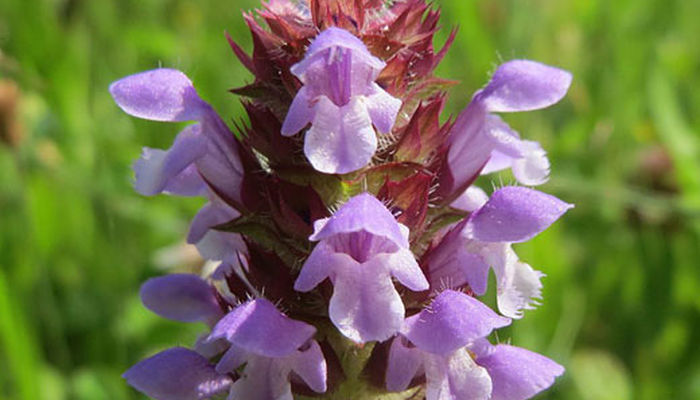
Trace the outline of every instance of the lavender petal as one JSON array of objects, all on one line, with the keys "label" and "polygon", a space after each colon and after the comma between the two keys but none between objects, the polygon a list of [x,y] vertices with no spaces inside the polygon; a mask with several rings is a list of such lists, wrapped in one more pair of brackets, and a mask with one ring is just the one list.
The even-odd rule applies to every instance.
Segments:
[{"label": "lavender petal", "polygon": [[562,99],[571,84],[572,76],[569,72],[537,62],[526,60],[513,60],[503,64],[497,69],[488,85],[479,93],[475,97],[475,101],[482,102],[489,112],[510,112],[535,110],[550,106]]},{"label": "lavender petal", "polygon": [[529,188],[508,186],[494,192],[488,202],[481,208],[473,213],[470,217],[466,228],[475,239],[486,242],[522,242],[530,239],[547,228],[569,209],[574,206],[560,200],[555,197]]},{"label": "lavender petal", "polygon": [[471,212],[476,210],[483,206],[488,200],[488,195],[481,189],[475,186],[470,186],[465,192],[454,200],[450,205],[453,207],[464,211]]},{"label": "lavender petal", "polygon": [[290,106],[288,112],[281,129],[281,134],[284,136],[291,136],[297,133],[314,119],[315,111],[312,102],[313,99],[310,95],[308,87],[302,87],[297,93]]},{"label": "lavender petal", "polygon": [[163,68],[134,74],[121,79],[111,84],[109,89],[116,103],[128,114],[141,118],[159,121],[184,121],[201,119],[208,110],[208,105],[200,99],[188,77],[181,72],[173,69]]},{"label": "lavender petal", "polygon": [[300,376],[312,390],[318,393],[322,393],[326,391],[327,387],[327,367],[325,359],[320,347],[316,341],[311,341],[306,349],[298,351],[297,353],[290,357],[289,362],[292,370]]},{"label": "lavender petal", "polygon": [[171,148],[166,151],[156,149],[144,148],[141,158],[134,163],[135,181],[134,186],[137,192],[149,196],[155,195],[167,190],[176,194],[187,194],[196,195],[201,194],[204,184],[195,169],[194,172],[187,167],[193,167],[194,161],[205,154],[207,147],[206,139],[202,137],[200,125],[196,124],[185,128],[176,138]]},{"label": "lavender petal", "polygon": [[205,281],[196,275],[190,274],[172,274],[149,279],[142,285],[140,293],[142,301],[148,309],[165,318],[183,322],[195,322],[199,321],[211,323],[215,323],[223,314],[216,297],[214,288]]},{"label": "lavender petal", "polygon": [[550,387],[554,383],[555,378],[563,374],[565,368],[545,356],[518,347],[507,345],[495,345],[488,355],[478,357],[476,361],[480,365],[486,368],[493,382],[493,389],[492,400],[525,400]]},{"label": "lavender petal", "polygon": [[351,172],[361,168],[369,162],[377,147],[377,141],[375,132],[372,128],[370,116],[364,104],[359,99],[354,98],[346,105],[340,107],[334,104],[326,96],[321,96],[317,101],[314,119],[311,128],[307,131],[304,144],[304,152],[314,168],[321,172],[332,174],[341,174]]},{"label": "lavender petal", "polygon": [[481,302],[463,293],[450,290],[445,290],[433,300],[431,304],[419,313],[406,319],[400,332],[422,350],[428,352],[439,355],[447,355],[464,346],[473,340],[487,336],[493,330],[510,324],[510,319],[499,316]]},{"label": "lavender petal", "polygon": [[411,381],[421,368],[423,360],[420,351],[416,348],[410,348],[405,345],[401,336],[397,336],[393,341],[390,348],[386,376],[386,388],[390,391],[400,392],[406,390]]},{"label": "lavender petal", "polygon": [[217,394],[225,392],[230,386],[232,381],[228,375],[218,374],[208,360],[192,350],[179,347],[175,347],[159,353],[138,363],[125,372],[123,376],[131,386],[150,397],[159,400],[180,400],[207,399]]},{"label": "lavender petal", "polygon": [[302,292],[307,292],[311,290],[328,277],[336,275],[334,271],[338,268],[345,268],[345,263],[355,264],[348,255],[341,253],[337,253],[325,242],[320,242],[314,249],[309,257],[304,264],[294,284],[294,290]]},{"label": "lavender petal", "polygon": [[426,379],[427,386],[426,391],[426,400],[458,399],[463,400],[489,400],[492,390],[492,384],[491,379],[485,368],[478,366],[463,347],[448,356],[441,356],[428,354],[425,361]]},{"label": "lavender petal", "polygon": [[326,221],[318,226],[314,234],[310,236],[308,240],[317,241],[339,234],[363,231],[389,239],[399,248],[409,248],[408,240],[403,234],[399,225],[389,210],[371,194],[365,192],[351,198]]},{"label": "lavender petal", "polygon": [[378,85],[375,83],[370,84],[370,93],[366,101],[369,114],[372,122],[376,128],[381,133],[390,133],[392,128],[402,104],[401,100],[392,96]]},{"label": "lavender petal", "polygon": [[399,251],[389,254],[383,253],[375,257],[377,262],[390,266],[391,275],[395,278],[402,284],[413,291],[421,291],[429,289],[430,286],[415,258],[412,252],[407,249],[400,249]]},{"label": "lavender petal", "polygon": [[316,329],[312,326],[300,321],[293,320],[280,312],[272,303],[265,299],[260,298],[246,302],[239,306],[222,318],[213,329],[209,339],[226,338],[229,342],[247,352],[266,357],[282,357],[290,355],[314,335]]},{"label": "lavender petal", "polygon": [[398,331],[403,321],[405,311],[403,303],[392,282],[387,267],[371,259],[368,263],[339,271],[335,281],[334,291],[329,304],[329,315],[331,320],[343,335],[358,343],[386,340]]}]

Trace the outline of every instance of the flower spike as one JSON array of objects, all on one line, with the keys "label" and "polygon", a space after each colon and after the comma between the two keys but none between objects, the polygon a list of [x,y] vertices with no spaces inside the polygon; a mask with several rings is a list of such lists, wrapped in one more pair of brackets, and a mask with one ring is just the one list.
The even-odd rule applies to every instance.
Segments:
[{"label": "flower spike", "polygon": [[[203,260],[186,259],[188,274],[177,273],[147,280],[140,291],[144,306],[162,317],[181,322],[204,322],[203,330],[191,348],[171,348],[137,363],[123,375],[130,386],[157,400],[211,399],[228,396],[228,400],[290,400],[302,398],[336,398],[442,400],[525,400],[550,387],[565,370],[559,364],[541,355],[514,346],[490,343],[487,337],[540,303],[544,275],[519,259],[512,246],[535,237],[574,206],[528,187],[506,186],[487,193],[471,184],[480,176],[509,168],[519,185],[536,186],[548,181],[551,166],[545,148],[510,128],[499,113],[533,111],[560,102],[570,86],[571,73],[527,59],[503,62],[455,119],[442,115],[448,88],[457,82],[433,74],[456,36],[453,30],[442,49],[433,48],[441,12],[425,0],[264,0],[260,9],[243,15],[252,36],[252,49],[247,50],[227,33],[226,38],[233,53],[251,75],[246,86],[229,90],[242,98],[245,117],[232,131],[181,70],[160,68],[131,75],[116,81],[108,88],[118,107],[134,117],[163,122],[192,122],[175,137],[169,149],[145,148],[133,166],[135,190],[143,195],[201,196],[205,201],[192,220],[186,238]],[[495,291],[496,311],[478,301],[478,297]],[[495,287],[489,287],[489,271],[494,270]]]}]

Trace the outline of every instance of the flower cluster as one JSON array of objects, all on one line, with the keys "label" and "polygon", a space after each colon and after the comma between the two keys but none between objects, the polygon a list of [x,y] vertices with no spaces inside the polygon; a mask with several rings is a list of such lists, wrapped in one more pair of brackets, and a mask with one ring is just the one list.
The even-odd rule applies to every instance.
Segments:
[{"label": "flower cluster", "polygon": [[[572,205],[526,186],[504,186],[489,195],[472,184],[481,175],[509,168],[519,184],[532,186],[547,182],[550,164],[539,143],[523,139],[494,113],[535,110],[557,103],[565,94],[572,79],[568,72],[532,61],[516,60],[503,63],[455,120],[440,124],[440,116],[450,82],[432,74],[455,35],[437,52],[432,45],[440,13],[421,0],[271,0],[254,14],[244,14],[255,43],[251,57],[229,37],[234,53],[255,78],[251,84],[232,91],[241,96],[249,119],[234,132],[197,93],[191,81],[180,71],[163,68],[132,75],[113,83],[109,90],[119,107],[132,116],[159,121],[195,121],[178,134],[169,150],[145,148],[134,166],[136,191],[144,195],[167,194],[204,197],[208,201],[193,219],[187,238],[204,258],[219,263],[212,275],[173,274],[151,279],[140,288],[143,305],[162,317],[183,322],[202,322],[210,328],[191,348],[174,347],[139,362],[123,375],[131,386],[157,400],[206,399],[228,394],[228,399],[255,400],[292,399],[296,396],[373,399],[395,391],[395,398],[525,400],[551,386],[564,369],[551,359],[518,347],[490,342],[491,333],[521,317],[541,300],[542,274],[518,259],[511,244],[527,241],[556,222]],[[495,272],[498,314],[476,298],[487,293],[490,268]]]}]

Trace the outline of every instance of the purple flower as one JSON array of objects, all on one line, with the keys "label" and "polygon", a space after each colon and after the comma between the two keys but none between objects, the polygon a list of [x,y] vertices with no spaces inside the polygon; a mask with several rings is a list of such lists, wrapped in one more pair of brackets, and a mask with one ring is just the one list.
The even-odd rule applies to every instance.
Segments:
[{"label": "purple flower", "polygon": [[240,204],[240,187],[243,175],[243,170],[238,155],[238,145],[233,135],[210,105],[203,101],[196,92],[190,80],[180,71],[165,68],[143,72],[123,78],[110,86],[110,92],[119,106],[130,115],[150,120],[174,122],[196,120],[197,124],[185,128],[176,138],[172,147],[168,151],[144,148],[142,156],[134,165],[136,190],[143,195],[153,195],[164,192],[182,195],[204,195],[211,201],[202,208],[193,221],[187,241],[196,245],[204,258],[220,261],[227,265],[237,265],[237,252],[245,252],[245,245],[239,235],[210,229],[214,226],[230,221],[241,214],[227,203]]},{"label": "purple flower", "polygon": [[239,189],[243,174],[242,166],[238,157],[238,146],[233,135],[212,107],[199,97],[190,80],[182,72],[172,69],[163,68],[147,71],[129,76],[115,82],[110,87],[110,92],[121,109],[131,115],[148,120],[175,122],[196,120],[198,124],[189,127],[179,134],[174,143],[172,148],[167,151],[145,148],[142,157],[134,165],[136,178],[135,187],[142,194],[153,195],[164,191],[187,195],[200,194],[204,184],[197,176],[197,172],[219,193],[235,201],[240,201]]},{"label": "purple flower", "polygon": [[232,381],[231,377],[226,374],[218,373],[206,358],[191,350],[180,347],[176,347],[161,352],[136,364],[122,375],[129,384],[146,395],[157,400],[180,400],[207,399],[213,396],[224,392],[230,388]]},{"label": "purple flower", "polygon": [[211,228],[230,221],[240,216],[238,211],[223,202],[213,195],[211,201],[203,206],[195,216],[191,224],[187,238],[187,242],[191,244],[195,244],[202,257],[208,259],[222,262],[227,270],[231,265],[235,271],[239,263],[239,253],[246,253],[246,245],[240,235],[233,233],[216,230]]},{"label": "purple flower", "polygon": [[371,54],[362,41],[343,29],[331,27],[318,35],[309,47],[303,60],[291,67],[291,72],[299,78],[304,85],[298,92],[291,105],[280,132],[286,136],[294,135],[311,122],[311,127],[306,133],[304,147],[305,155],[316,170],[326,173],[347,173],[362,168],[369,162],[377,147],[377,139],[372,124],[379,132],[386,133],[391,130],[402,102],[392,96],[374,82],[386,64]]},{"label": "purple flower", "polygon": [[134,186],[136,191],[144,195],[151,196],[163,192],[183,196],[198,196],[206,193],[206,187],[195,165],[195,161],[206,154],[206,140],[202,138],[201,126],[198,124],[187,127],[178,135],[169,151],[144,147],[141,156],[134,164],[135,177]]},{"label": "purple flower", "polygon": [[533,270],[529,265],[519,261],[510,243],[523,242],[542,232],[573,206],[547,194],[528,188],[510,186],[496,191],[487,202],[478,207],[481,196],[478,191],[458,199],[460,204],[469,206],[473,211],[469,218],[449,231],[434,250],[425,258],[432,287],[459,287],[467,282],[476,295],[483,295],[486,291],[489,267],[493,267],[497,282],[497,298],[500,312],[511,318],[522,318],[522,309],[531,309],[541,295],[541,272]]},{"label": "purple flower", "polygon": [[238,211],[222,201],[219,197],[209,192],[210,201],[202,207],[192,220],[187,237],[187,242],[195,245],[198,251],[202,257],[219,263],[214,272],[214,279],[222,279],[222,274],[232,272],[238,275],[243,281],[247,281],[244,272],[246,265],[244,259],[248,249],[240,234],[213,229],[218,225],[231,221],[241,215]]},{"label": "purple flower", "polygon": [[172,274],[149,279],[142,285],[140,293],[142,301],[148,309],[165,318],[183,322],[194,322],[201,321],[213,326],[224,314],[218,302],[216,295],[216,289],[197,275],[189,274]]},{"label": "purple flower", "polygon": [[321,393],[326,391],[327,366],[319,345],[313,338],[316,331],[314,327],[303,322],[294,320],[284,315],[270,301],[260,298],[242,304],[221,319],[212,331],[209,340],[226,339],[231,345],[216,366],[216,371],[220,373],[231,372],[246,364],[239,379],[231,386],[230,399],[293,399],[289,378],[292,372],[299,376],[313,391]]},{"label": "purple flower", "polygon": [[534,141],[521,140],[519,134],[514,131],[496,116],[491,116],[494,120],[494,124],[498,124],[498,129],[491,129],[492,138],[496,140],[494,149],[489,160],[479,174],[483,175],[509,168],[518,182],[525,185],[539,185],[544,183],[549,179],[550,164],[545,152],[539,143]]},{"label": "purple flower", "polygon": [[426,400],[450,399],[473,400],[524,400],[552,385],[555,377],[563,374],[563,368],[545,357],[516,347],[500,345],[492,346],[485,339],[493,330],[510,324],[510,320],[499,316],[477,300],[463,293],[447,290],[436,297],[430,305],[420,313],[406,319],[399,335],[391,345],[386,376],[387,389],[394,391],[405,390],[415,375],[425,374],[427,387]]},{"label": "purple flower", "polygon": [[490,114],[496,112],[511,112],[535,110],[549,106],[559,101],[565,94],[571,82],[571,75],[566,71],[528,60],[515,60],[504,63],[499,67],[486,87],[476,93],[470,103],[457,119],[449,134],[449,148],[447,158],[447,166],[452,182],[452,191],[462,191],[480,172],[487,173],[510,167],[518,181],[527,185],[535,185],[547,182],[549,171],[549,162],[544,151],[537,142],[522,141],[515,132],[497,116]]},{"label": "purple flower", "polygon": [[[203,322],[212,328],[224,316],[224,312],[217,296],[217,288],[195,274],[172,274],[149,279],[141,287],[140,294],[142,302],[149,310],[164,318],[182,322]],[[206,357],[214,357],[229,348],[225,341],[208,341],[204,340],[208,335],[200,336],[194,346],[196,352]]]},{"label": "purple flower", "polygon": [[549,358],[519,347],[502,344],[493,346],[484,339],[481,346],[472,346],[471,350],[476,356],[476,363],[486,369],[493,382],[493,390],[490,400],[523,400],[528,399],[551,386],[556,378],[564,373],[564,368]]},{"label": "purple flower", "polygon": [[349,199],[332,217],[314,222],[314,232],[309,239],[318,243],[303,266],[294,286],[296,291],[308,292],[328,277],[335,287],[329,305],[329,318],[345,336],[356,342],[383,341],[397,332],[403,321],[405,310],[403,303],[392,282],[392,276],[412,291],[428,290],[428,283],[409,248],[407,227],[397,222],[389,210],[378,200],[367,192]]}]

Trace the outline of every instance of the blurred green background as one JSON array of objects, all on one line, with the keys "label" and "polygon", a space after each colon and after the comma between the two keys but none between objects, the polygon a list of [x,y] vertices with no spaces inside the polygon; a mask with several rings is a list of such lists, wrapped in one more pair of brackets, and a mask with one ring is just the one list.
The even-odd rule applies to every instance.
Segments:
[{"label": "blurred green background", "polygon": [[[451,92],[448,111],[456,114],[502,59],[530,58],[572,70],[575,80],[566,100],[550,109],[504,117],[526,138],[540,141],[549,152],[553,166],[551,182],[541,188],[577,205],[575,209],[542,235],[517,249],[522,259],[546,273],[543,305],[501,335],[501,339],[547,354],[567,366],[567,373],[542,399],[700,399],[700,35],[699,0],[509,0],[437,0],[444,12],[441,42],[454,25],[461,30],[438,74],[463,82]],[[112,102],[106,89],[111,81],[131,73],[160,66],[180,68],[192,78],[201,94],[229,119],[243,116],[237,100],[226,90],[251,80],[232,54],[222,34],[226,30],[249,51],[252,44],[239,12],[255,7],[254,0],[4,0],[0,2],[0,304],[0,399],[139,399],[119,376],[140,358],[174,344],[189,345],[204,327],[172,323],[152,315],[139,304],[138,287],[147,277],[190,266],[194,257],[179,245],[201,200],[139,196],[130,188],[130,166],[143,145],[167,148],[179,127],[126,117]]]}]

